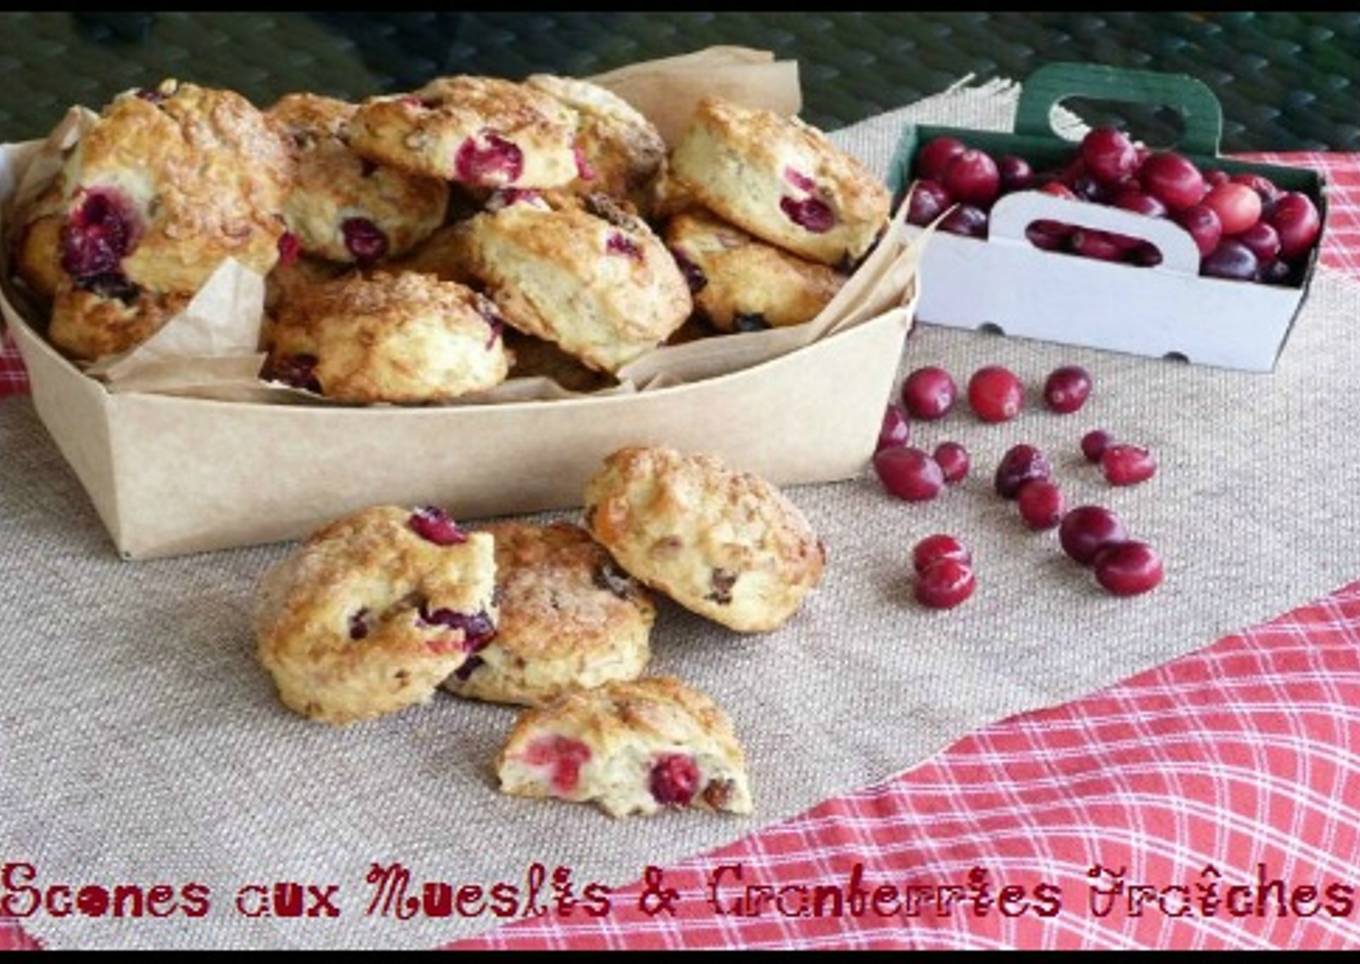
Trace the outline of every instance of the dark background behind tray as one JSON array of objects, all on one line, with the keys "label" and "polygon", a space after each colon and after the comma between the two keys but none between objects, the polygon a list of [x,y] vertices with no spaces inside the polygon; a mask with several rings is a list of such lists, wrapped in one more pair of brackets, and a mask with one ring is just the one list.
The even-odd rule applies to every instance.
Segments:
[{"label": "dark background behind tray", "polygon": [[[1206,81],[1224,104],[1224,151],[1324,149],[1360,151],[1360,13],[695,13],[142,13],[7,13],[0,16],[0,140],[20,140],[44,135],[72,102],[97,109],[121,89],[154,83],[166,76],[237,89],[263,107],[288,91],[306,89],[351,99],[414,87],[439,73],[485,73],[517,78],[534,71],[589,75],[629,63],[723,43],[762,47],[801,62],[806,120],[829,130],[934,93],[970,71],[980,80],[1003,75],[1020,81],[1042,63],[1066,59],[1187,73]],[[1122,122],[1157,146],[1172,141],[1176,121],[1165,113],[1070,101],[1092,123]]]}]

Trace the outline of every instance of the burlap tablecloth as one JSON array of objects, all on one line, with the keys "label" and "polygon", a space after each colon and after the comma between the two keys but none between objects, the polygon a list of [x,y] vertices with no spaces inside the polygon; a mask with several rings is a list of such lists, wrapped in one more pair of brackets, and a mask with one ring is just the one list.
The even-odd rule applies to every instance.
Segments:
[{"label": "burlap tablecloth", "polygon": [[[961,381],[983,363],[1006,363],[1035,387],[1059,363],[1082,363],[1095,374],[1096,392],[1082,414],[1059,418],[1033,404],[1012,424],[983,427],[962,409],[938,424],[915,426],[914,442],[928,448],[949,437],[968,445],[976,467],[967,485],[923,506],[890,499],[874,479],[791,490],[830,548],[827,582],[789,626],[767,637],[739,638],[667,604],[656,627],[654,671],[684,675],[727,706],[748,748],[758,811],[748,820],[687,813],[615,822],[588,807],[514,800],[497,794],[489,764],[513,718],[513,710],[444,697],[394,717],[337,731],[286,713],[254,659],[248,617],[255,581],[286,545],[135,564],[118,560],[88,502],[23,399],[0,404],[0,651],[9,685],[0,708],[0,859],[36,864],[39,884],[207,884],[212,908],[201,918],[27,917],[25,927],[53,947],[430,946],[500,923],[496,917],[398,920],[367,916],[369,863],[403,861],[416,881],[523,882],[530,863],[571,866],[578,891],[588,880],[623,885],[645,867],[698,852],[914,763],[984,722],[1086,693],[1332,589],[1360,572],[1360,449],[1356,335],[1360,287],[1322,269],[1276,374],[1254,376],[934,328],[913,333],[902,369],[941,363]],[[1168,577],[1154,594],[1124,601],[1107,596],[1058,550],[1054,533],[1030,534],[989,485],[1001,452],[1022,440],[1048,450],[1070,501],[1109,504],[1164,554]],[[1008,129],[1016,90],[995,85],[942,96],[837,133],[836,139],[883,171],[904,118]],[[909,601],[909,547],[933,531],[952,531],[973,546],[980,586],[972,600],[955,612],[929,613]],[[340,918],[293,921],[245,916],[234,907],[239,887],[280,881],[339,885]],[[1155,450],[1162,468],[1151,483],[1111,490],[1077,452],[1079,436],[1097,425]]]}]

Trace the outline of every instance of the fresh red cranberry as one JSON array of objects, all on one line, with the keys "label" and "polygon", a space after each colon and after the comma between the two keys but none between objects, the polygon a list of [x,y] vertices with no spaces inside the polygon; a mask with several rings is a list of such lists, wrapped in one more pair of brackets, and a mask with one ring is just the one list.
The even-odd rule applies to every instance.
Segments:
[{"label": "fresh red cranberry", "polygon": [[910,434],[910,427],[906,412],[901,406],[894,403],[889,403],[885,410],[877,445],[876,451],[891,447],[907,445]]},{"label": "fresh red cranberry", "polygon": [[650,771],[650,792],[658,803],[670,806],[685,807],[690,803],[697,789],[700,778],[699,770],[692,757],[682,754],[669,754],[659,758]]},{"label": "fresh red cranberry", "polygon": [[994,480],[995,489],[1003,498],[1014,499],[1025,483],[1038,479],[1048,480],[1052,473],[1051,465],[1041,451],[1034,446],[1027,444],[1019,444],[1008,450],[998,465]]},{"label": "fresh red cranberry", "polygon": [[1204,180],[1210,191],[1223,184],[1229,183],[1230,178],[1226,171],[1219,170],[1211,170],[1203,173]]},{"label": "fresh red cranberry", "polygon": [[1089,372],[1081,366],[1063,366],[1051,372],[1045,383],[1044,396],[1048,408],[1056,413],[1065,414],[1076,412],[1084,405],[1091,391],[1092,381]]},{"label": "fresh red cranberry", "polygon": [[918,177],[939,181],[950,161],[967,150],[966,144],[956,139],[949,137],[937,137],[923,146],[918,155],[917,164]]},{"label": "fresh red cranberry", "polygon": [[1218,245],[1223,233],[1221,222],[1213,209],[1203,204],[1197,204],[1181,212],[1177,218],[1178,222],[1193,238],[1202,257],[1210,255]]},{"label": "fresh red cranberry", "polygon": [[1249,247],[1234,239],[1224,239],[1212,253],[1201,262],[1201,275],[1231,280],[1255,281],[1260,263]]},{"label": "fresh red cranberry", "polygon": [[815,197],[809,197],[799,200],[784,196],[780,201],[780,208],[790,220],[812,233],[825,233],[835,227],[836,219],[833,211],[826,203]]},{"label": "fresh red cranberry", "polygon": [[374,263],[387,253],[389,244],[386,234],[369,219],[354,217],[342,222],[341,229],[345,245],[357,263],[364,265]]},{"label": "fresh red cranberry", "polygon": [[937,561],[925,569],[917,578],[915,588],[915,599],[924,605],[936,609],[950,609],[956,607],[972,595],[975,587],[975,576],[971,567],[955,559],[944,558]]},{"label": "fresh red cranberry", "polygon": [[1264,206],[1275,202],[1282,193],[1279,187],[1275,185],[1273,181],[1263,175],[1250,173],[1238,173],[1230,177],[1231,182],[1245,185],[1256,191]]},{"label": "fresh red cranberry", "polygon": [[1258,222],[1262,211],[1261,199],[1257,193],[1246,185],[1225,183],[1211,189],[1202,202],[1217,214],[1222,227],[1223,234],[1230,236],[1239,234]]},{"label": "fresh red cranberry", "polygon": [[956,442],[948,441],[940,444],[936,449],[933,456],[940,466],[945,483],[951,485],[960,483],[967,477],[971,464],[970,457],[965,447]]},{"label": "fresh red cranberry", "polygon": [[985,366],[974,373],[968,385],[968,400],[975,414],[984,422],[995,423],[1007,421],[1015,417],[1022,408],[1024,392],[1021,382],[1012,372],[1001,366]]},{"label": "fresh red cranberry", "polygon": [[1127,541],[1128,536],[1123,524],[1115,514],[1109,510],[1099,506],[1080,506],[1069,511],[1063,518],[1059,528],[1059,540],[1064,551],[1075,561],[1082,565],[1090,565],[1098,551],[1108,543]]},{"label": "fresh red cranberry", "polygon": [[949,373],[936,365],[913,370],[903,382],[901,392],[903,404],[912,417],[925,421],[932,421],[944,417],[954,405],[957,395],[957,387]]},{"label": "fresh red cranberry", "polygon": [[1150,478],[1155,474],[1157,466],[1156,459],[1147,449],[1137,446],[1125,444],[1114,444],[1107,447],[1102,454],[1100,464],[1105,477],[1110,484],[1118,486],[1127,486],[1137,484]]},{"label": "fresh red cranberry", "polygon": [[1253,252],[1259,262],[1268,262],[1274,260],[1280,252],[1280,244],[1279,235],[1273,227],[1264,221],[1259,221],[1235,238]]},{"label": "fresh red cranberry", "polygon": [[1080,256],[1101,260],[1112,261],[1120,260],[1131,246],[1119,236],[1108,232],[1089,229],[1079,229],[1071,236],[1070,245],[1073,252]]},{"label": "fresh red cranberry", "polygon": [[925,226],[931,223],[942,214],[951,202],[948,194],[938,182],[930,180],[922,180],[915,184],[908,202],[909,206],[907,218],[908,223],[919,226]]},{"label": "fresh red cranberry", "polygon": [[1152,267],[1161,263],[1163,259],[1160,250],[1153,244],[1149,242],[1141,242],[1126,253],[1125,259],[1128,263],[1143,267]]},{"label": "fresh red cranberry", "polygon": [[1290,284],[1293,271],[1287,262],[1278,259],[1260,264],[1257,275],[1257,281],[1267,284],[1278,285],[1285,285]]},{"label": "fresh red cranberry", "polygon": [[1069,200],[1078,200],[1077,195],[1066,185],[1059,181],[1055,180],[1046,183],[1039,187],[1038,191]]},{"label": "fresh red cranberry", "polygon": [[596,177],[596,173],[586,157],[582,148],[578,145],[573,145],[573,153],[579,179],[586,181],[592,180]]},{"label": "fresh red cranberry", "polygon": [[1163,566],[1161,560],[1153,548],[1144,542],[1131,540],[1105,546],[1094,556],[1093,563],[1097,580],[1107,591],[1117,596],[1132,596],[1150,591],[1163,581]]},{"label": "fresh red cranberry", "polygon": [[1136,188],[1129,188],[1121,191],[1114,197],[1113,202],[1114,206],[1150,217],[1166,217],[1168,212],[1166,206],[1156,198]]},{"label": "fresh red cranberry", "polygon": [[1059,250],[1065,248],[1075,229],[1069,225],[1050,220],[1041,220],[1031,223],[1026,229],[1026,238],[1037,247],[1044,250]]},{"label": "fresh red cranberry", "polygon": [[1321,224],[1318,212],[1310,198],[1300,192],[1290,192],[1280,196],[1275,202],[1270,215],[1270,222],[1278,234],[1281,246],[1280,257],[1290,260],[1300,257],[1310,250],[1321,232]]},{"label": "fresh red cranberry", "polygon": [[1110,127],[1099,127],[1088,132],[1081,142],[1080,151],[1087,171],[1097,180],[1106,184],[1114,184],[1124,180],[1136,171],[1138,164],[1138,156],[1132,141],[1120,130]]},{"label": "fresh red cranberry", "polygon": [[523,758],[528,764],[538,766],[551,765],[552,771],[550,782],[553,789],[560,794],[570,794],[577,786],[581,766],[590,760],[592,754],[590,748],[580,741],[559,735],[554,735],[541,738],[527,746]]},{"label": "fresh red cranberry", "polygon": [[1034,184],[1034,173],[1030,164],[1022,158],[1012,155],[1004,155],[997,164],[1000,178],[1000,188],[1002,193],[1006,193],[1028,189]]},{"label": "fresh red cranberry", "polygon": [[951,559],[970,567],[972,563],[971,553],[958,539],[947,534],[934,534],[920,541],[914,546],[912,556],[913,568],[917,574],[923,573],[926,569],[941,559]]},{"label": "fresh red cranberry", "polygon": [[1198,204],[1204,195],[1204,180],[1198,168],[1184,156],[1173,152],[1158,152],[1150,155],[1143,164],[1138,173],[1142,187],[1173,211],[1180,211]]},{"label": "fresh red cranberry", "polygon": [[413,531],[427,540],[441,546],[457,545],[466,542],[467,536],[443,509],[435,506],[425,506],[413,510],[408,522]]},{"label": "fresh red cranberry", "polygon": [[1017,496],[1017,504],[1021,518],[1027,527],[1036,531],[1051,529],[1059,525],[1065,506],[1065,500],[1058,486],[1049,479],[1035,479],[1022,484]]},{"label": "fresh red cranberry", "polygon": [[987,213],[975,206],[966,204],[959,204],[939,224],[940,230],[950,233],[967,237],[986,238],[989,219]]},{"label": "fresh red cranberry", "polygon": [[297,236],[291,232],[286,232],[280,236],[277,244],[279,259],[279,265],[284,267],[292,265],[298,260],[301,250],[301,245]]},{"label": "fresh red cranberry", "polygon": [[606,245],[607,252],[628,257],[639,261],[643,260],[643,251],[637,243],[620,233],[612,231],[607,238]]},{"label": "fresh red cranberry", "polygon": [[367,620],[371,611],[365,606],[351,615],[348,623],[349,638],[354,641],[364,640],[370,632]]},{"label": "fresh red cranberry", "polygon": [[1098,463],[1107,447],[1114,442],[1111,434],[1102,430],[1093,430],[1082,437],[1080,447],[1084,456],[1089,462]]},{"label": "fresh red cranberry", "polygon": [[1000,172],[992,157],[981,150],[969,149],[951,159],[944,171],[941,183],[952,198],[960,202],[987,208],[996,198],[1000,190]]},{"label": "fresh red cranberry", "polygon": [[82,202],[70,215],[60,234],[61,261],[63,269],[74,278],[84,278],[118,271],[120,262],[134,247],[137,233],[136,219],[129,204],[120,192],[111,189],[101,188],[87,191]]},{"label": "fresh red cranberry", "polygon": [[683,274],[692,293],[699,293],[707,284],[707,278],[701,268],[678,250],[670,249],[673,258]]},{"label": "fresh red cranberry", "polygon": [[897,498],[914,502],[932,500],[940,491],[944,483],[941,467],[927,454],[918,448],[901,446],[883,449],[875,454],[873,461],[874,467],[885,488]]},{"label": "fresh red cranberry", "polygon": [[456,179],[472,185],[492,187],[510,184],[518,180],[523,170],[523,154],[518,146],[493,132],[483,131],[479,136],[466,138],[456,152],[454,166]]}]

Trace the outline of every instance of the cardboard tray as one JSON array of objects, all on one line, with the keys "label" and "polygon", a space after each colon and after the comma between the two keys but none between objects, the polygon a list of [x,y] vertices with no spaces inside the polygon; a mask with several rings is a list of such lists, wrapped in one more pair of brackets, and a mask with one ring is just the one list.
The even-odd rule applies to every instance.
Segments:
[{"label": "cardboard tray", "polygon": [[[920,270],[922,293],[916,320],[950,327],[997,330],[1003,334],[1250,371],[1272,371],[1306,295],[1316,265],[1317,247],[1309,257],[1300,287],[1269,286],[1198,276],[1199,254],[1189,234],[1176,223],[1094,203],[1066,200],[1034,190],[1007,194],[994,204],[986,240],[938,232],[924,251]],[[1183,114],[1184,135],[1175,147],[1200,166],[1266,175],[1282,188],[1309,194],[1326,224],[1326,183],[1315,171],[1224,159],[1218,153],[1223,120],[1220,104],[1207,86],[1192,77],[1064,62],[1043,67],[1024,81],[1012,134],[932,125],[907,125],[902,132],[888,176],[895,199],[904,196],[919,147],[937,136],[952,136],[996,156],[1015,153],[1038,170],[1059,165],[1072,158],[1076,145],[1053,130],[1053,109],[1070,96],[1175,107]],[[1025,238],[1025,228],[1035,220],[1050,220],[1142,238],[1159,246],[1164,261],[1151,268],[1084,258],[1037,248]]]}]

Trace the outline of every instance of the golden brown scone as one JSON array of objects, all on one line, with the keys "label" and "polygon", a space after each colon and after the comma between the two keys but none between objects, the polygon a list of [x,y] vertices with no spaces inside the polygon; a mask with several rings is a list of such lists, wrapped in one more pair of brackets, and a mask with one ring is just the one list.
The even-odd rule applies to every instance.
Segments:
[{"label": "golden brown scone", "polygon": [[13,239],[14,271],[28,289],[48,302],[52,300],[60,283],[66,276],[61,264],[60,236],[64,218],[63,194],[61,180],[59,175],[49,188],[37,198],[23,215],[22,224]]},{"label": "golden brown scone", "polygon": [[111,277],[95,279],[88,287],[78,287],[68,276],[61,279],[53,300],[48,336],[56,347],[75,360],[91,361],[128,350],[147,340],[187,306],[193,295],[188,293],[158,293],[148,289],[140,289]]},{"label": "golden brown scone", "polygon": [[831,300],[845,281],[845,276],[823,264],[802,259],[763,242],[709,214],[697,210],[674,217],[665,230],[666,241],[689,284],[697,307],[714,326],[723,331],[752,331],[803,324],[813,319]]},{"label": "golden brown scone", "polygon": [[798,120],[766,110],[747,108],[713,96],[702,100],[670,161],[672,176],[705,207],[761,239],[809,259],[834,266],[853,265],[866,254],[888,222],[890,196],[885,186],[859,161],[835,147],[820,131]]},{"label": "golden brown scone", "polygon": [[744,753],[736,738],[729,718],[710,698],[671,676],[608,683],[598,688],[573,692],[542,708],[521,714],[496,762],[502,792],[511,795],[594,803],[611,816],[651,815],[669,808],[750,814],[752,803]]},{"label": "golden brown scone", "polygon": [[778,489],[756,476],[732,471],[710,455],[685,455],[664,447],[628,447],[610,455],[585,490],[585,521],[590,532],[629,573],[693,611],[741,632],[769,631],[793,616],[808,592],[822,581],[826,550],[801,512]]},{"label": "golden brown scone", "polygon": [[551,188],[574,181],[578,172],[573,140],[577,123],[575,112],[549,95],[526,86],[497,78],[462,75],[435,79],[411,94],[374,97],[363,102],[348,124],[346,138],[352,149],[361,156],[419,174],[486,187]]},{"label": "golden brown scone", "polygon": [[281,700],[293,711],[322,722],[341,724],[381,716],[430,699],[439,683],[491,640],[497,621],[494,548],[491,535],[462,532],[443,511],[433,507],[415,509],[381,506],[361,510],[323,527],[269,571],[262,582],[255,617],[258,659],[273,676]]},{"label": "golden brown scone", "polygon": [[505,703],[539,706],[570,690],[594,687],[613,680],[630,680],[640,676],[650,656],[649,635],[656,611],[643,587],[615,566],[608,554],[580,527],[563,522],[541,526],[509,522],[490,525],[481,530],[494,537],[500,614],[496,637],[445,681],[444,688],[460,696]]},{"label": "golden brown scone", "polygon": [[496,386],[507,377],[509,362],[501,334],[501,323],[489,301],[467,287],[421,274],[375,272],[370,278],[355,274],[298,290],[280,302],[273,318],[266,326],[265,341],[270,355],[267,377],[341,401],[411,403],[442,401]]},{"label": "golden brown scone", "polygon": [[290,141],[296,151],[298,170],[296,185],[289,194],[284,213],[289,228],[299,239],[304,253],[338,262],[367,265],[406,253],[442,224],[449,199],[448,184],[441,179],[412,174],[358,157],[342,140],[340,134],[358,106],[336,99],[309,94],[290,94],[280,99],[266,115]]},{"label": "golden brown scone", "polygon": [[479,215],[466,223],[469,268],[499,306],[508,323],[522,331],[553,342],[591,368],[612,373],[666,339],[690,315],[692,304],[688,286],[668,251],[645,222],[602,194],[585,197],[583,207],[567,206],[556,209],[532,197]]},{"label": "golden brown scone", "polygon": [[525,79],[526,85],[546,93],[574,110],[579,117],[576,135],[579,175],[569,188],[584,194],[601,192],[631,201],[643,211],[647,212],[652,183],[665,163],[666,146],[655,125],[618,95],[589,81],[546,74],[534,74]]},{"label": "golden brown scone", "polygon": [[580,393],[590,393],[617,385],[617,379],[608,374],[590,369],[552,343],[507,327],[504,333],[507,349],[514,357],[509,378],[539,377],[548,378],[567,390]]}]

